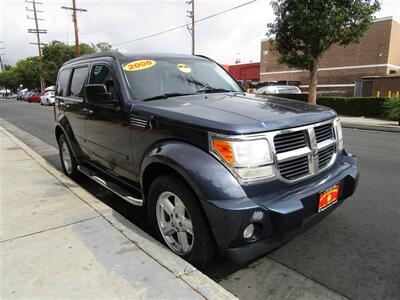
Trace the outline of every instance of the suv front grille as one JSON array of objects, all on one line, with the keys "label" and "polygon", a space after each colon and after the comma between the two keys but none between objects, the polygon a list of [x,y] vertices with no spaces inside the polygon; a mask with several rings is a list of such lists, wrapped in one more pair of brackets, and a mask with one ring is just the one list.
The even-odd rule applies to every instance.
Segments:
[{"label": "suv front grille", "polygon": [[297,129],[293,129],[289,132],[285,133],[279,133],[273,138],[277,162],[277,168],[282,178],[292,181],[297,180],[312,174],[315,174],[333,164],[336,153],[336,143],[334,131],[333,120],[324,123],[320,125],[304,127]]},{"label": "suv front grille", "polygon": [[306,156],[305,156],[297,158],[278,163],[278,166],[281,176],[288,180],[293,180],[304,176],[309,174],[309,170],[308,157]]},{"label": "suv front grille", "polygon": [[276,153],[281,153],[293,150],[307,146],[306,145],[305,136],[304,131],[297,131],[293,132],[277,135],[274,138],[275,149]]},{"label": "suv front grille", "polygon": [[323,169],[324,168],[328,165],[332,158],[334,153],[334,148],[333,146],[329,146],[329,147],[319,151],[318,155],[319,159],[319,169]]},{"label": "suv front grille", "polygon": [[319,143],[325,140],[333,138],[333,127],[332,123],[328,123],[328,124],[323,125],[315,128],[315,132],[317,143]]}]

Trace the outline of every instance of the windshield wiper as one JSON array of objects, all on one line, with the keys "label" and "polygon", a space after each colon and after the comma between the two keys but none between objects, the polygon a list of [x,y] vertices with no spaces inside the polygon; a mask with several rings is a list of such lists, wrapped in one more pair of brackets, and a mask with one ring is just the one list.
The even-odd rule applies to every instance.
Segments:
[{"label": "windshield wiper", "polygon": [[184,96],[191,95],[195,95],[192,93],[166,93],[159,95],[143,99],[142,101],[148,101],[162,99],[166,99],[170,97]]},{"label": "windshield wiper", "polygon": [[205,89],[200,91],[200,92],[207,93],[214,93],[231,92],[236,92],[234,91],[222,88],[206,87]]}]

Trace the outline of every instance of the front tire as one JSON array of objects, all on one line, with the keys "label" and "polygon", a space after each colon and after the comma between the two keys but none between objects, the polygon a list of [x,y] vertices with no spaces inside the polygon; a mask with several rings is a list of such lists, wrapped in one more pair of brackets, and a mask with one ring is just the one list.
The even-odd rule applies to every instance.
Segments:
[{"label": "front tire", "polygon": [[198,199],[191,189],[182,179],[172,176],[164,175],[154,180],[149,189],[148,196],[148,203],[147,207],[148,211],[149,221],[152,230],[160,241],[161,241],[174,252],[192,264],[199,268],[204,268],[214,255],[215,251],[215,245],[214,240]]},{"label": "front tire", "polygon": [[64,134],[62,134],[59,138],[58,142],[59,146],[59,151],[61,162],[62,168],[64,173],[71,178],[76,181],[78,181],[82,178],[82,174],[77,168],[78,165],[76,160],[66,138]]}]

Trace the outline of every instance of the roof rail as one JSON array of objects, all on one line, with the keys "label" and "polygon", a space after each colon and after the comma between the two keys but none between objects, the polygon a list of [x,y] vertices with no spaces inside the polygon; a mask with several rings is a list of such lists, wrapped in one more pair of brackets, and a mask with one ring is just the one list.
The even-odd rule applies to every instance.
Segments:
[{"label": "roof rail", "polygon": [[63,64],[63,66],[72,63],[87,59],[89,59],[101,57],[109,57],[117,59],[125,59],[126,57],[121,53],[117,51],[106,51],[108,52],[104,52],[89,54],[80,56],[67,61]]}]

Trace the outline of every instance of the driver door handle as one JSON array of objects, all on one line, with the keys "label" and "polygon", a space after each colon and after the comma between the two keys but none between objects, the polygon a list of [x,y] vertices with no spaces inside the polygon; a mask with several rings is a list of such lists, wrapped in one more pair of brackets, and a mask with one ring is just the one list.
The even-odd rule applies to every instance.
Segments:
[{"label": "driver door handle", "polygon": [[93,114],[93,110],[87,109],[88,108],[84,108],[83,107],[82,112],[88,115]]}]

